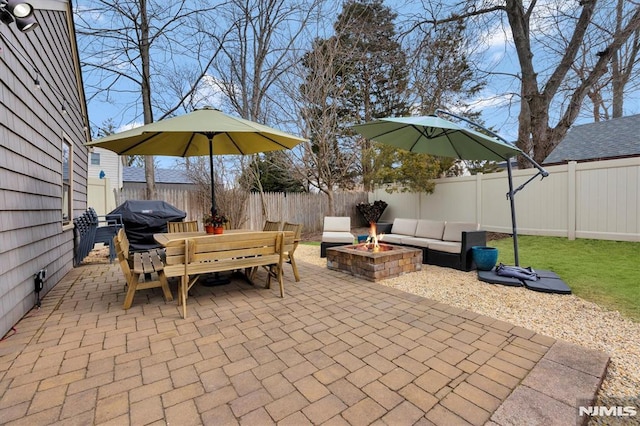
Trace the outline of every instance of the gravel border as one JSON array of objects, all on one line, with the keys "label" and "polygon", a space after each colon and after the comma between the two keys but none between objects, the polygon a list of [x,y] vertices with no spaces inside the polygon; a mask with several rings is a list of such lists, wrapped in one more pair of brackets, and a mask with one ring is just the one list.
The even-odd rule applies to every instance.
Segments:
[{"label": "gravel border", "polygon": [[[640,324],[626,318],[616,311],[607,311],[596,304],[572,295],[551,294],[531,291],[524,288],[495,285],[479,281],[475,271],[466,272],[430,265],[424,265],[423,270],[378,282],[384,285],[511,323],[550,337],[608,353],[611,358],[607,373],[598,394],[598,406],[630,405],[629,399],[634,399],[637,407],[640,394]],[[326,267],[326,259],[320,258],[320,247],[301,244],[296,251],[296,261]]]}]

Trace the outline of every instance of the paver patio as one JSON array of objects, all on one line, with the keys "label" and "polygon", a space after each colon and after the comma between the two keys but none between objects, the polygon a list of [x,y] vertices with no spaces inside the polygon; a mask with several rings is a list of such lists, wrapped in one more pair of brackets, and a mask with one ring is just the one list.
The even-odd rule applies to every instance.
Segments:
[{"label": "paver patio", "polygon": [[[189,302],[189,318],[181,320],[176,301],[165,303],[159,289],[139,291],[127,313],[121,308],[125,294],[123,274],[116,264],[89,264],[73,269],[43,300],[42,309],[32,311],[16,325],[16,333],[0,342],[0,423],[12,425],[85,424],[216,424],[374,424],[488,424],[576,424],[578,402],[593,399],[604,376],[609,358],[606,354],[556,340],[511,324],[299,261],[301,282],[294,283],[289,267],[285,275],[286,297],[281,299],[276,288],[267,290],[236,278],[228,285],[213,287],[194,286]],[[261,284],[265,276],[261,271],[255,281]]]}]

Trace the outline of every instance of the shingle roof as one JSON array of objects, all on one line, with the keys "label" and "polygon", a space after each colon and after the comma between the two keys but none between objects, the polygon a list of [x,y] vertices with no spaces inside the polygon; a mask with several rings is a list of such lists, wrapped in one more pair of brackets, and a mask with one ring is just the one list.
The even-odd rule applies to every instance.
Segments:
[{"label": "shingle roof", "polygon": [[[193,183],[187,176],[186,172],[182,170],[170,169],[163,169],[155,168],[155,177],[156,183],[175,184],[191,184]],[[123,167],[123,182],[146,182],[144,168],[130,167]]]},{"label": "shingle roof", "polygon": [[640,114],[576,126],[572,128],[545,160],[543,164],[559,163],[569,161],[593,160],[635,156],[640,156]]}]

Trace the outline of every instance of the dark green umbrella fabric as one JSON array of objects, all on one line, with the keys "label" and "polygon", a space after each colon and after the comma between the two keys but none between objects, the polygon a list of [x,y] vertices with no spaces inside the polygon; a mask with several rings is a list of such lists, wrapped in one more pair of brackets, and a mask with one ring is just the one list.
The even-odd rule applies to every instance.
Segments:
[{"label": "dark green umbrella fabric", "polygon": [[448,120],[435,116],[419,116],[417,117],[395,117],[385,118],[352,127],[356,132],[369,139],[399,148],[410,152],[431,154],[437,156],[457,158],[465,160],[484,160],[503,161],[522,152],[519,148],[507,144],[495,138],[461,126]]}]

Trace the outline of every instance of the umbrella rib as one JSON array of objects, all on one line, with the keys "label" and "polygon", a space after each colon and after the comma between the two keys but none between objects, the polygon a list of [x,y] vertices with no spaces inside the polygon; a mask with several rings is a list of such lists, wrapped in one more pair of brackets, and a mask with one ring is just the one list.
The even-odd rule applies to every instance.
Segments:
[{"label": "umbrella rib", "polygon": [[504,160],[508,160],[511,156],[506,156],[506,157],[498,152],[492,148],[485,145],[482,141],[483,140],[478,139],[473,135],[469,135],[470,138],[475,142],[479,144],[488,150]]},{"label": "umbrella rib", "polygon": [[143,139],[135,144],[120,152],[119,155],[129,155],[128,152],[147,142],[150,139],[156,136],[162,132],[152,132],[154,133],[149,133],[149,136]]},{"label": "umbrella rib", "polygon": [[195,133],[193,133],[190,137],[188,141],[185,145],[185,148],[181,155],[182,157],[186,157],[186,155],[195,137]]},{"label": "umbrella rib", "polygon": [[462,159],[463,159],[458,150],[456,146],[451,139],[450,136],[449,132],[443,132],[444,136],[446,137],[454,151],[455,151],[457,158]]},{"label": "umbrella rib", "polygon": [[[261,133],[253,133],[254,135],[270,141],[271,142],[277,145],[283,149],[287,149],[290,148],[267,135],[269,134]],[[248,154],[244,152],[236,142],[232,136],[232,133],[227,132],[225,133],[241,155],[245,155]]]}]

